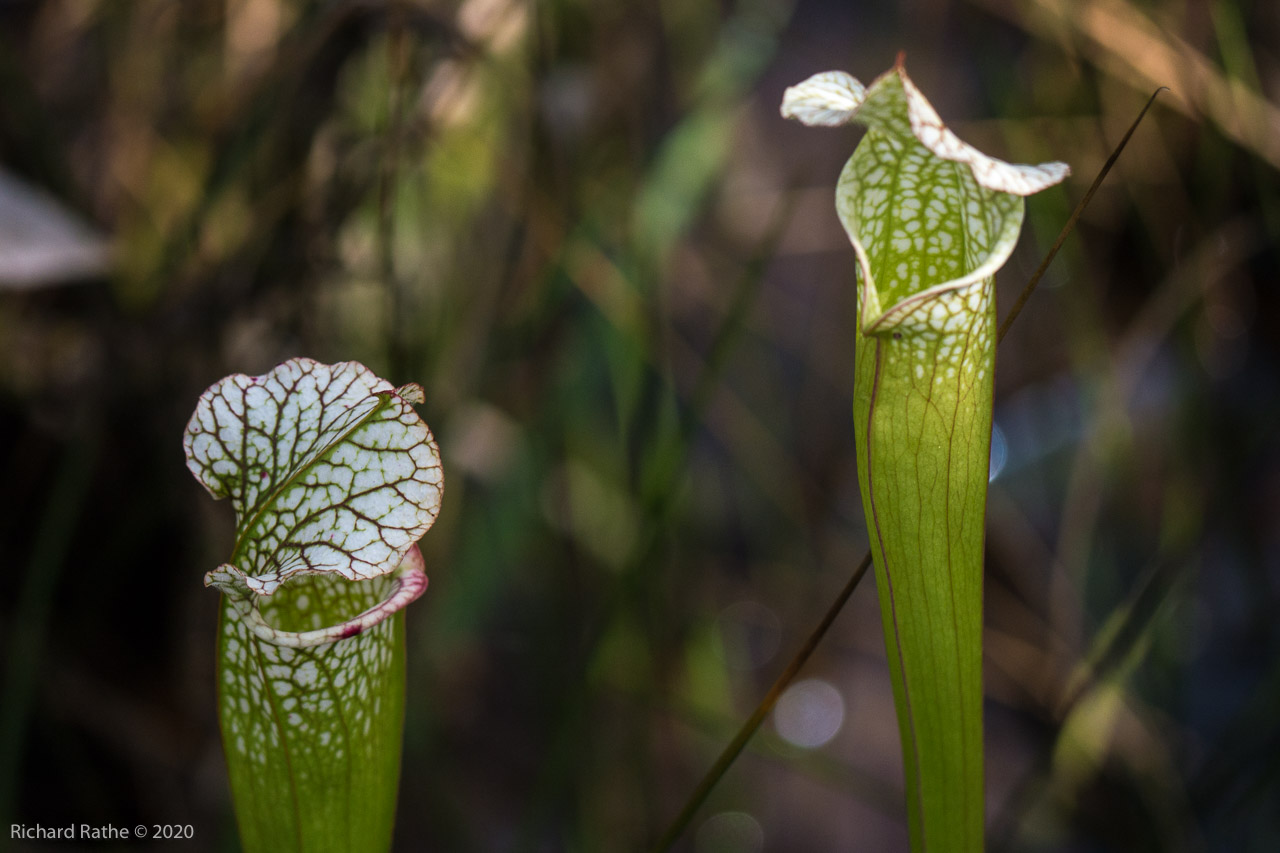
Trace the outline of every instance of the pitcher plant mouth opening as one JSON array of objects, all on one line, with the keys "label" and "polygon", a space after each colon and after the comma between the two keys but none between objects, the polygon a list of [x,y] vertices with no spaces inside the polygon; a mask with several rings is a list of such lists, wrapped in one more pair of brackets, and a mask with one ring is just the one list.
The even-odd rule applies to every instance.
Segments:
[{"label": "pitcher plant mouth opening", "polygon": [[376,585],[379,589],[380,602],[337,624],[304,631],[289,630],[270,623],[262,611],[265,595],[228,596],[229,603],[244,620],[255,637],[277,646],[296,648],[316,647],[356,636],[386,620],[420,597],[427,589],[428,579],[420,550],[413,545],[396,571],[380,577],[357,581],[351,581],[333,576],[317,575],[296,576],[276,590],[275,595],[285,595],[290,584],[312,579],[316,581],[357,585]]}]

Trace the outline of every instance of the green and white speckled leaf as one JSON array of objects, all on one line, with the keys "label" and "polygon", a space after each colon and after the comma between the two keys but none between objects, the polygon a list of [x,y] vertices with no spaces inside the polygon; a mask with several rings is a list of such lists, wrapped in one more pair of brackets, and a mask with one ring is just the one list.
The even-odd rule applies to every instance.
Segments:
[{"label": "green and white speckled leaf", "polygon": [[206,583],[224,592],[218,643],[219,716],[242,841],[248,851],[378,851],[390,846],[398,780],[404,684],[403,608],[423,593],[428,582],[416,543],[438,515],[443,483],[438,452],[429,430],[410,405],[422,401],[422,389],[414,384],[397,389],[358,363],[323,364],[294,358],[261,377],[229,376],[205,391],[188,426],[184,442],[190,470],[215,498],[230,498],[238,519],[232,558],[206,576]]},{"label": "green and white speckled leaf", "polygon": [[994,274],[1011,254],[1021,229],[1024,197],[1061,181],[1070,172],[1065,164],[1013,165],[987,156],[957,139],[910,80],[900,62],[866,88],[845,72],[824,72],[786,91],[781,114],[815,126],[863,123],[868,129],[841,174],[836,194],[836,209],[853,244],[859,266],[854,411],[860,485],[870,534],[905,763],[908,820],[913,850],[982,851],[984,818],[982,751],[982,582],[986,489],[988,480],[995,346]]},{"label": "green and white speckled leaf", "polygon": [[368,579],[388,572],[433,523],[439,508],[442,484],[439,456],[429,431],[410,405],[423,400],[420,385],[395,388],[355,361],[327,366],[309,359],[292,359],[259,378],[237,374],[225,378],[204,393],[187,428],[184,442],[190,471],[215,498],[230,498],[237,515],[237,536],[231,560],[209,574],[207,583],[238,594],[246,589],[268,596],[293,574],[333,572],[352,580]]}]

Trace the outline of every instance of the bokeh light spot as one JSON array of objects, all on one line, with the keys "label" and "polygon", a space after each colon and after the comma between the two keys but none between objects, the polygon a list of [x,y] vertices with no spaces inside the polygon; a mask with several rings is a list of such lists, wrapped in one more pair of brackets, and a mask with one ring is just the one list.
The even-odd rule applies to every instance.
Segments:
[{"label": "bokeh light spot", "polygon": [[829,742],[838,732],[843,722],[845,710],[843,700],[838,690],[828,682],[820,679],[807,679],[794,683],[780,698],[774,713],[775,726],[780,736],[793,745],[804,748],[816,748]]},{"label": "bokeh light spot", "polygon": [[998,424],[993,423],[990,452],[989,473],[989,482],[993,482],[998,477],[1005,466],[1008,455],[1008,443],[1003,431]]},{"label": "bokeh light spot", "polygon": [[745,812],[733,811],[716,814],[703,823],[696,834],[695,845],[696,853],[755,853],[763,849],[764,837],[763,831],[758,821],[751,815]]}]

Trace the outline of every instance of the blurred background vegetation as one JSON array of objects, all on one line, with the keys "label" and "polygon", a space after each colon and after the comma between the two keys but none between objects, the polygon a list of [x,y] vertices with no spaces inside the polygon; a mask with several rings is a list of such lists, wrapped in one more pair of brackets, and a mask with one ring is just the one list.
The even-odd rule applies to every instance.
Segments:
[{"label": "blurred background vegetation", "polygon": [[[0,824],[193,824],[188,851],[237,848],[215,715],[213,660],[217,600],[200,579],[230,551],[231,508],[211,502],[184,468],[180,436],[200,391],[229,372],[261,373],[290,356],[362,361],[394,382],[421,381],[446,468],[446,504],[423,544],[432,588],[408,613],[410,673],[397,849],[453,851],[639,850],[652,843],[848,577],[867,547],[851,446],[853,256],[833,212],[833,183],[860,131],[811,131],[777,117],[782,90],[817,71],[842,67],[869,83],[904,49],[911,75],[965,140],[1013,161],[1069,160],[1074,178],[1030,200],[1023,243],[1000,278],[1006,307],[1154,87],[1169,85],[999,353],[987,574],[988,800],[992,850],[1280,850],[1280,300],[1280,5],[1268,0],[923,0],[847,3],[836,0],[382,0],[4,0],[0,12]],[[899,747],[871,580],[860,587],[791,695],[716,790],[678,849],[696,851],[905,850]]]}]

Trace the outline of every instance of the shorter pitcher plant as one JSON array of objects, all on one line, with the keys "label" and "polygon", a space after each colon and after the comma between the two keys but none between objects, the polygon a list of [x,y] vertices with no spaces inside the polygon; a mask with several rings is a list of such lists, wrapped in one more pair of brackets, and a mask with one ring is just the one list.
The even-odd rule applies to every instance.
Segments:
[{"label": "shorter pitcher plant", "polygon": [[411,406],[423,402],[423,389],[415,383],[396,388],[356,361],[327,365],[303,358],[289,360],[262,376],[231,375],[203,393],[183,439],[188,468],[215,499],[229,498],[236,514],[235,540],[230,560],[206,574],[205,583],[223,592],[218,641],[219,720],[242,843],[246,851],[379,851],[390,847],[399,774],[404,702],[405,650],[402,609],[424,592],[428,582],[417,542],[439,514],[443,485],[439,452],[428,428]]}]

